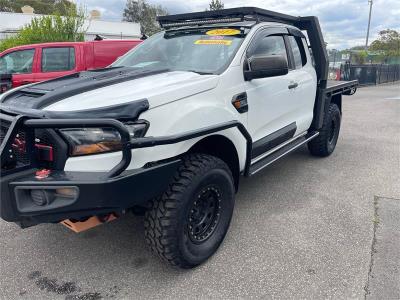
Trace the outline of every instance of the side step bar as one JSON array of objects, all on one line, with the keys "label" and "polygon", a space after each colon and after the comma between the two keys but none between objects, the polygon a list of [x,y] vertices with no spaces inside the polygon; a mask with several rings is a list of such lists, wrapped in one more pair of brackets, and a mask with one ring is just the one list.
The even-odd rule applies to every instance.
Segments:
[{"label": "side step bar", "polygon": [[319,132],[315,131],[300,137],[284,146],[284,147],[279,148],[275,151],[261,160],[257,161],[250,166],[250,170],[249,175],[251,176],[257,173],[269,165],[288,154],[311,140],[315,138],[319,135]]}]

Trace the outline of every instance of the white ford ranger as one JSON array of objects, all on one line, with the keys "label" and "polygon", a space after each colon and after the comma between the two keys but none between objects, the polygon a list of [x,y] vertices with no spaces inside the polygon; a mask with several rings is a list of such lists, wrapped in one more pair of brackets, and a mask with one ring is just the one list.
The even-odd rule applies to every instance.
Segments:
[{"label": "white ford ranger", "polygon": [[188,268],[201,264],[215,252],[228,230],[234,207],[234,197],[239,185],[240,176],[251,176],[303,144],[307,144],[312,156],[328,156],[334,151],[339,134],[342,111],[342,94],[353,94],[358,82],[327,82],[328,60],[317,17],[294,17],[256,8],[247,7],[160,17],[159,21],[164,31],[155,35],[105,69],[81,72],[60,78],[11,90],[1,96],[1,189],[0,214],[4,220],[18,223],[23,228],[42,223],[63,223],[77,232],[111,220],[129,211],[145,211],[145,240],[161,258],[179,267]]}]

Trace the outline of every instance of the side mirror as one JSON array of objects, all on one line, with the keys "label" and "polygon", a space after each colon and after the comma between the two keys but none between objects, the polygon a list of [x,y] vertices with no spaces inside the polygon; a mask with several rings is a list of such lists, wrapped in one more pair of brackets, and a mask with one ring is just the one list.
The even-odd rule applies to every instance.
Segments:
[{"label": "side mirror", "polygon": [[288,64],[286,57],[279,55],[261,56],[263,55],[254,55],[249,58],[248,62],[250,70],[244,71],[244,76],[246,81],[250,81],[254,79],[286,75],[289,71]]}]

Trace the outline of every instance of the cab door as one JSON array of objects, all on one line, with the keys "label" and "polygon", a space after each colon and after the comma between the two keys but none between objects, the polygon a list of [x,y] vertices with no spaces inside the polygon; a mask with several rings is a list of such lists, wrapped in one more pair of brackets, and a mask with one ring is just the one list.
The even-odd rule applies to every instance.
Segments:
[{"label": "cab door", "polygon": [[0,72],[6,74],[12,74],[12,86],[16,87],[34,82],[35,73],[37,72],[36,60],[37,56],[37,50],[34,48],[27,48],[8,52],[1,57],[0,58]]},{"label": "cab door", "polygon": [[[282,138],[287,139],[291,138],[295,134],[296,128],[296,121],[293,103],[296,99],[294,99],[291,89],[291,82],[293,82],[293,77],[291,73],[280,76],[255,79],[244,82],[248,100],[248,129],[253,138],[254,143],[253,148],[255,151],[252,156],[256,156],[270,150],[271,146],[276,144],[276,141],[282,141]],[[275,55],[285,57],[289,63],[289,58],[284,37],[288,32],[286,28],[269,28],[256,35],[247,52],[248,59],[253,55],[260,55],[271,56]]]},{"label": "cab door", "polygon": [[41,52],[39,56],[40,72],[36,74],[35,80],[39,82],[63,76],[71,74],[77,71],[76,60],[76,53],[78,53],[75,46],[50,46],[48,47],[42,47]]},{"label": "cab door", "polygon": [[292,62],[290,68],[289,74],[291,75],[293,89],[291,89],[292,97],[296,101],[293,101],[292,105],[295,109],[296,117],[296,123],[298,132],[302,132],[307,131],[310,127],[312,122],[316,91],[316,83],[317,79],[315,70],[310,60],[307,59],[307,54],[305,46],[307,46],[305,39],[299,31],[296,36],[292,35],[285,36]]}]

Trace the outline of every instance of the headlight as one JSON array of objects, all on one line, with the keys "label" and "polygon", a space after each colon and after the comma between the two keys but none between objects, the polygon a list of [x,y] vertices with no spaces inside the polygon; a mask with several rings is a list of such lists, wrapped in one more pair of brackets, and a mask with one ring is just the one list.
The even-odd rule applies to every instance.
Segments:
[{"label": "headlight", "polygon": [[[120,151],[122,148],[121,138],[119,132],[112,128],[71,128],[69,129],[61,129],[60,131],[70,145],[70,155],[75,156],[86,155],[116,151]],[[135,122],[125,124],[130,133],[131,139],[144,136],[149,126],[147,122]]]}]

